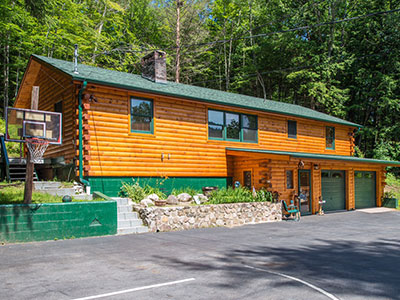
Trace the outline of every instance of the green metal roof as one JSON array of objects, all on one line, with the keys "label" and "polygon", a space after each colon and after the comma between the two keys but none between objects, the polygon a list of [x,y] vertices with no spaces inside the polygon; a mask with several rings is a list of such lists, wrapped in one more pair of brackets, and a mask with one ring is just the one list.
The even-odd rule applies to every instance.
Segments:
[{"label": "green metal roof", "polygon": [[211,89],[172,82],[167,82],[166,84],[153,82],[138,75],[99,68],[82,64],[78,64],[79,75],[73,72],[74,68],[73,62],[71,62],[35,55],[31,55],[38,60],[44,62],[69,75],[74,80],[86,81],[90,83],[96,83],[140,91],[150,92],[163,95],[172,96],[235,107],[244,108],[305,118],[355,127],[361,127],[363,126],[344,120],[307,108],[297,105],[254,97]]},{"label": "green metal roof", "polygon": [[336,160],[356,162],[363,163],[373,163],[389,165],[400,165],[400,162],[396,161],[380,160],[376,159],[362,158],[350,156],[335,155],[325,154],[317,154],[297,152],[280,151],[268,150],[253,149],[231,148],[226,148],[226,150],[235,151],[258,153],[272,154],[281,155],[287,155],[293,157],[301,158],[318,159]]}]

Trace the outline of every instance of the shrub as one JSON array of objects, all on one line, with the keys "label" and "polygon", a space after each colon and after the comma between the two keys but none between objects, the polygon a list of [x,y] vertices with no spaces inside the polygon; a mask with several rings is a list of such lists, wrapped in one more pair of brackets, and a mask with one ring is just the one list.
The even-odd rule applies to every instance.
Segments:
[{"label": "shrub", "polygon": [[257,191],[256,195],[254,198],[252,191],[246,188],[242,187],[236,188],[234,189],[230,187],[229,188],[225,188],[215,191],[213,191],[209,197],[207,204],[215,204],[232,203],[255,202],[261,202],[272,201],[272,193],[267,191],[263,189]]},{"label": "shrub", "polygon": [[137,203],[138,203],[147,196],[151,194],[155,194],[161,199],[167,198],[166,197],[165,193],[163,193],[159,187],[154,187],[147,184],[142,187],[139,183],[139,179],[137,182],[133,178],[133,183],[122,183],[122,186],[119,193],[120,196],[129,198],[133,201]]},{"label": "shrub", "polygon": [[257,192],[256,201],[261,202],[272,202],[273,200],[273,194],[270,192],[262,188],[258,191]]}]

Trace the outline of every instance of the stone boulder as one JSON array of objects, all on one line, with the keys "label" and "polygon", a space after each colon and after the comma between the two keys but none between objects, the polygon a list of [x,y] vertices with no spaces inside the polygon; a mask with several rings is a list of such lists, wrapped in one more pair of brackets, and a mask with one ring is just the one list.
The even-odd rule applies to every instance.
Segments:
[{"label": "stone boulder", "polygon": [[192,196],[187,193],[182,193],[177,196],[179,202],[184,202],[182,203],[189,202],[192,200]]},{"label": "stone boulder", "polygon": [[202,204],[208,201],[208,197],[202,194],[195,194],[197,195],[193,196],[193,198],[197,205],[198,204]]},{"label": "stone boulder", "polygon": [[166,200],[168,205],[177,205],[178,203],[178,199],[177,197],[173,195],[169,195],[167,199]]},{"label": "stone boulder", "polygon": [[154,206],[154,202],[151,200],[147,198],[146,198],[142,200],[141,199],[140,204],[145,207]]},{"label": "stone boulder", "polygon": [[149,195],[144,199],[148,199],[154,202],[160,200],[157,194],[153,193],[155,194],[151,194]]}]

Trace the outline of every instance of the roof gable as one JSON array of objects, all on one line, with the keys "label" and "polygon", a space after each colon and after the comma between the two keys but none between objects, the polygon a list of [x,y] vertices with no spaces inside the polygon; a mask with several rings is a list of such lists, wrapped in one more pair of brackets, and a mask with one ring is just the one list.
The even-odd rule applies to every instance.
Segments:
[{"label": "roof gable", "polygon": [[166,84],[156,83],[141,77],[140,75],[114,71],[82,64],[78,65],[79,74],[73,73],[74,67],[73,62],[71,62],[35,55],[33,55],[34,58],[52,66],[57,69],[71,76],[73,80],[86,81],[92,83],[96,83],[140,91],[201,101],[211,103],[229,106],[256,110],[316,120],[355,127],[362,127],[360,125],[338,118],[307,108],[297,105],[238,94],[173,82],[167,82]]}]

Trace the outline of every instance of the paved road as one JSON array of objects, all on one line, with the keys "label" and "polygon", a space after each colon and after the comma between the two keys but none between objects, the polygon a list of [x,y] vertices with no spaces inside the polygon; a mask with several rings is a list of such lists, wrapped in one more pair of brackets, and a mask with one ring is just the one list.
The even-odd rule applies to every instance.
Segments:
[{"label": "paved road", "polygon": [[92,296],[104,295],[87,299],[296,299],[400,299],[400,211],[372,214],[356,211],[317,216],[303,217],[300,222],[285,222],[254,225],[232,228],[217,228],[193,230],[180,232],[116,236],[0,246],[0,299],[77,299]]}]

